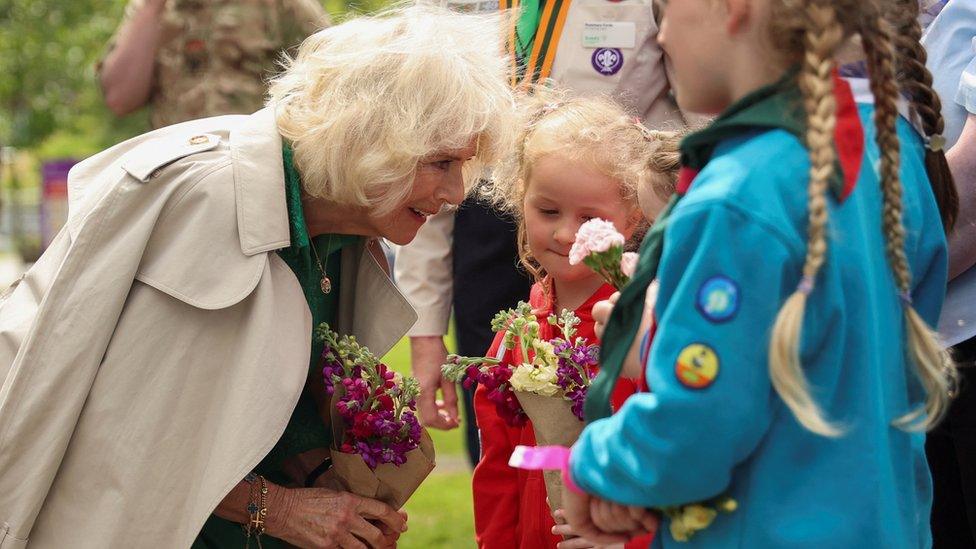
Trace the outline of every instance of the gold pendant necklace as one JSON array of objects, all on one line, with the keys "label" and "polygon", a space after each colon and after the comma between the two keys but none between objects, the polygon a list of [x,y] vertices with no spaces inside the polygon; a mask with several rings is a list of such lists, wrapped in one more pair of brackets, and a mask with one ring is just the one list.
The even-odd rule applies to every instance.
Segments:
[{"label": "gold pendant necklace", "polygon": [[[327,254],[325,267],[323,264],[318,255],[315,244],[310,240],[310,245],[318,267],[322,275],[320,283],[320,288],[323,293],[327,295],[331,293],[332,289],[332,282],[326,271],[327,264],[329,257]],[[327,246],[327,253],[331,253],[332,234],[330,234]]]}]

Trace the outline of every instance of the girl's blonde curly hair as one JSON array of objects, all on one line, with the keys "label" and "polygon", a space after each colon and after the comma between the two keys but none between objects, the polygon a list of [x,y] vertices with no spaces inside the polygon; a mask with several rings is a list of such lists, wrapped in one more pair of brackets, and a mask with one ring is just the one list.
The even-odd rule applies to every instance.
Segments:
[{"label": "girl's blonde curly hair", "polygon": [[[479,194],[499,209],[513,216],[518,221],[519,249],[522,265],[539,281],[547,275],[529,251],[525,236],[523,203],[534,165],[541,157],[556,154],[586,163],[619,183],[619,193],[623,200],[633,203],[636,213],[638,189],[648,185],[663,201],[673,193],[681,160],[678,147],[682,132],[648,130],[635,116],[609,97],[569,97],[568,91],[540,85],[527,90],[518,97],[518,117],[521,130],[517,137],[514,153],[497,165],[490,184],[479,187]],[[634,233],[629,242],[630,247],[636,247],[646,228],[645,222]]]}]

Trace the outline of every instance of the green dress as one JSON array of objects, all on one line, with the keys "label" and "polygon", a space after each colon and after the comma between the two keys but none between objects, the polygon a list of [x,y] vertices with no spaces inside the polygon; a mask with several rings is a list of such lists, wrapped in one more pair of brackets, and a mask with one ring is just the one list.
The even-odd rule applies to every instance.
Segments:
[{"label": "green dress", "polygon": [[[277,251],[279,255],[292,270],[301,285],[311,312],[313,329],[322,322],[335,323],[338,306],[342,249],[359,242],[362,237],[354,235],[327,234],[309,238],[301,203],[301,182],[294,167],[291,148],[286,145],[283,151],[291,247]],[[328,448],[332,441],[331,433],[321,420],[313,397],[306,387],[303,392],[281,438],[269,453],[255,469],[255,473],[262,475],[272,483],[285,484],[291,482],[282,470],[282,463],[286,458],[317,448]],[[191,547],[195,549],[237,548],[244,547],[246,538],[240,524],[211,515]],[[321,356],[323,343],[312,340],[309,368],[310,376],[321,375]],[[322,292],[320,286],[322,275],[312,252],[313,244],[332,282],[332,290],[328,295]],[[263,547],[269,549],[287,546],[280,540],[264,534],[261,539]]]}]

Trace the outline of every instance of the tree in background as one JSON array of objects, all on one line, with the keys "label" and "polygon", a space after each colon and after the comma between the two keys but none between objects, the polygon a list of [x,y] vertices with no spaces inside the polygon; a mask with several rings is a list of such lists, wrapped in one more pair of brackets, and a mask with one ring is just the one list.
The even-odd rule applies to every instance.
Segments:
[{"label": "tree in background", "polygon": [[[105,50],[105,46],[121,19],[126,0],[0,0],[0,146],[12,146],[34,150],[42,156],[85,156],[148,129],[145,112],[119,119],[111,114],[104,105],[93,67]],[[373,12],[389,4],[389,0],[325,0],[323,4],[336,22],[352,14]]]}]

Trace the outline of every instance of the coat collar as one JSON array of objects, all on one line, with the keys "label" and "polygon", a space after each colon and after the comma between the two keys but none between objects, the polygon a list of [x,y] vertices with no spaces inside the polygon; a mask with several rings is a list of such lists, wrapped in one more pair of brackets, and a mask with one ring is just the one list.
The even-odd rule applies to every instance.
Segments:
[{"label": "coat collar", "polygon": [[230,141],[237,207],[237,216],[241,250],[248,256],[288,246],[290,241],[283,169],[282,141],[277,129],[273,107],[267,107],[251,115],[239,129],[231,133]]}]

